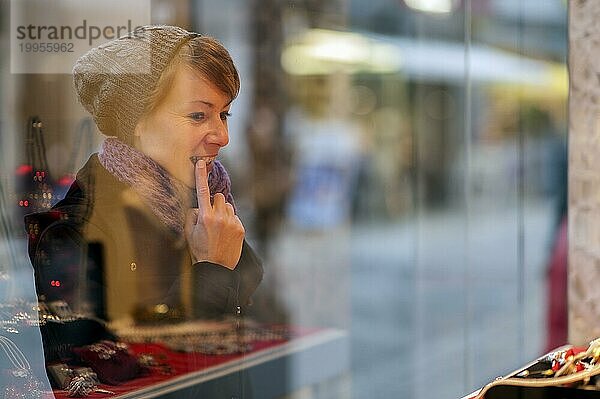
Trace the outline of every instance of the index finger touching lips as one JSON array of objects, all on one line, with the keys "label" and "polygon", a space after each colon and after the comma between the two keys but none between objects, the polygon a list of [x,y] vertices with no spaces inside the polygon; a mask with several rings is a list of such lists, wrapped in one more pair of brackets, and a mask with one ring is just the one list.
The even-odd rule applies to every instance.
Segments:
[{"label": "index finger touching lips", "polygon": [[196,189],[198,201],[198,205],[200,213],[206,212],[207,210],[211,209],[210,197],[210,193],[208,185],[208,177],[206,165],[205,161],[203,159],[199,159],[195,165],[195,173]]}]

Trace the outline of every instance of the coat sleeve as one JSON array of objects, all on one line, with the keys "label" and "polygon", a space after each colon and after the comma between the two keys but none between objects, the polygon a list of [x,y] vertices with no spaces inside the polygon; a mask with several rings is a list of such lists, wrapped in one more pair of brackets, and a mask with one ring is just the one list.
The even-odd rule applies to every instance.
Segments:
[{"label": "coat sleeve", "polygon": [[194,285],[193,292],[194,316],[200,318],[218,318],[222,316],[236,314],[238,306],[242,312],[251,302],[251,296],[262,280],[263,272],[262,262],[247,242],[244,241],[240,259],[235,269],[231,270],[223,266],[209,262],[198,262],[194,264]]}]

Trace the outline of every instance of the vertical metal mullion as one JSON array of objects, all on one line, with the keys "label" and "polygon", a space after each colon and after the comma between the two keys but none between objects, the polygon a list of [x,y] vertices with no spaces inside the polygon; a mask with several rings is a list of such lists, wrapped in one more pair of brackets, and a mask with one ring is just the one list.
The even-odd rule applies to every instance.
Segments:
[{"label": "vertical metal mullion", "polygon": [[471,198],[472,188],[471,184],[472,178],[472,126],[471,122],[472,114],[472,93],[471,70],[470,58],[471,54],[471,26],[472,22],[471,5],[471,0],[465,0],[464,5],[464,44],[465,48],[464,55],[465,102],[464,111],[464,144],[465,148],[463,193],[465,210],[464,239],[465,260],[463,282],[465,286],[464,303],[464,333],[463,337],[464,341],[464,383],[465,389],[470,389],[473,384],[473,370],[471,344],[472,339],[471,332],[471,323],[473,319],[473,297],[471,284],[472,280],[472,266],[470,256],[470,249],[469,242],[471,226]]},{"label": "vertical metal mullion", "polygon": [[[517,305],[520,312],[518,322],[518,360],[520,365],[525,362],[525,284],[525,265],[524,258],[525,254],[524,243],[525,238],[524,223],[525,183],[525,132],[523,122],[520,114],[518,117],[518,143],[517,154],[518,158],[517,189],[518,200],[517,209],[517,288]],[[523,57],[524,48],[523,33],[524,35],[523,2],[519,3],[518,35],[517,39],[520,57]],[[520,110],[520,103],[518,109]]]}]

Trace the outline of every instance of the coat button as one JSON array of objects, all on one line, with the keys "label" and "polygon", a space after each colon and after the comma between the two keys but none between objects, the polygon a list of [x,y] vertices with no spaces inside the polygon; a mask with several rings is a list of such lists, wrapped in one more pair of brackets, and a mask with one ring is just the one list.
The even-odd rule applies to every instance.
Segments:
[{"label": "coat button", "polygon": [[137,264],[135,262],[131,262],[130,267],[131,271],[135,271],[137,268]]}]

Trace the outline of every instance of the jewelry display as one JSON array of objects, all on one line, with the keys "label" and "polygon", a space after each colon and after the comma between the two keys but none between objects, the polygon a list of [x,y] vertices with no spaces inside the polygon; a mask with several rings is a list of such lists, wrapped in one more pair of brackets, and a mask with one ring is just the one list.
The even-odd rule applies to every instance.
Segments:
[{"label": "jewelry display", "polygon": [[37,310],[40,323],[40,324],[44,324],[49,320],[58,320],[58,316],[54,315],[47,305],[44,301],[38,301],[38,303],[34,306],[35,310]]},{"label": "jewelry display", "polygon": [[97,384],[91,376],[87,375],[77,375],[70,380],[65,390],[69,397],[84,397],[88,396],[92,393],[116,394],[112,391],[102,389],[97,387]]},{"label": "jewelry display", "polygon": [[258,342],[271,341],[282,341],[289,340],[290,334],[288,330],[284,328],[272,329],[242,327],[239,331],[235,330],[226,331],[191,334],[166,340],[164,343],[174,350],[186,352],[196,352],[209,355],[223,355],[249,352],[254,348],[254,344]]},{"label": "jewelry display", "polygon": [[27,130],[25,138],[26,161],[19,166],[20,173],[16,174],[16,193],[18,201],[14,201],[18,204],[18,211],[23,215],[35,212],[45,211],[51,208],[55,198],[53,181],[50,177],[48,163],[46,156],[46,148],[44,142],[43,124],[39,117],[35,116],[30,116],[27,122]]},{"label": "jewelry display", "polygon": [[485,398],[487,394],[491,395],[495,394],[495,390],[504,387],[538,388],[555,387],[568,387],[574,389],[596,389],[600,388],[600,338],[592,341],[587,348],[567,347],[553,352],[546,355],[527,367],[507,377],[499,378],[481,389],[475,398],[481,399]]},{"label": "jewelry display", "polygon": [[291,339],[291,332],[288,327],[278,326],[266,328],[253,325],[249,323],[237,325],[240,321],[236,320],[231,322],[214,323],[198,321],[185,322],[176,325],[162,326],[112,325],[116,328],[116,333],[122,340],[133,343],[161,343],[173,350],[184,352],[196,352],[209,355],[223,355],[248,352],[252,350],[256,342],[285,341]]},{"label": "jewelry display", "polygon": [[52,321],[57,322],[63,322],[86,318],[86,316],[73,312],[65,301],[55,301],[46,303],[45,301],[41,300],[37,302],[33,302],[24,300],[17,300],[7,303],[0,304],[0,329],[11,334],[19,334],[22,328],[43,326]]},{"label": "jewelry display", "polygon": [[[18,335],[24,327],[38,326],[54,337],[65,337],[61,340],[52,342],[54,352],[46,352],[46,361],[50,358],[47,354],[56,353],[46,368],[56,387],[64,391],[68,397],[88,397],[95,392],[110,394],[114,392],[98,388],[101,383],[117,385],[137,377],[143,371],[155,372],[164,375],[172,375],[174,371],[165,354],[145,353],[135,356],[124,342],[137,343],[159,343],[175,351],[200,353],[207,355],[230,355],[246,353],[254,349],[257,343],[289,340],[292,335],[290,329],[282,326],[265,328],[250,321],[242,321],[239,317],[218,321],[203,321],[197,320],[167,324],[117,324],[112,326],[118,337],[104,338],[100,335],[94,337],[91,329],[105,328],[103,322],[97,327],[93,327],[100,322],[75,313],[64,300],[48,302],[41,300],[36,303],[21,301],[0,305],[0,331]],[[3,388],[0,397],[24,399],[40,397],[44,386],[32,376],[27,360],[12,341],[0,336],[0,346],[14,366],[13,375],[20,382]],[[73,356],[88,367],[74,367],[69,365]],[[84,340],[91,343],[80,345]]]},{"label": "jewelry display", "polygon": [[164,375],[169,375],[173,374],[173,370],[171,366],[164,361],[160,362],[156,359],[161,356],[162,360],[166,359],[166,355],[148,354],[142,354],[138,356],[138,362],[145,370],[152,371],[157,371]]},{"label": "jewelry display", "polygon": [[84,377],[78,376],[71,379],[68,385],[65,390],[68,392],[68,397],[83,397],[87,396],[91,393],[94,392],[95,386],[90,380]]},{"label": "jewelry display", "polygon": [[100,382],[96,373],[90,367],[81,367],[71,368],[65,364],[61,363],[47,366],[47,370],[59,388],[67,392],[68,397],[85,397],[95,392],[109,394],[114,394],[114,392],[105,389],[97,388]]},{"label": "jewelry display", "polygon": [[0,329],[11,334],[19,334],[23,328],[32,327],[38,327],[46,322],[47,318],[38,317],[39,308],[38,304],[23,300],[18,300],[8,303],[0,304]]},{"label": "jewelry display", "polygon": [[56,387],[66,390],[73,378],[78,377],[83,377],[97,385],[100,383],[97,375],[90,367],[78,367],[72,368],[63,363],[61,363],[48,365],[46,368]]},{"label": "jewelry display", "polygon": [[88,346],[89,350],[98,354],[98,359],[108,360],[112,359],[117,353],[117,351],[128,352],[128,346],[125,344],[120,342],[116,343],[109,341],[101,341],[101,342],[94,344]]},{"label": "jewelry display", "polygon": [[61,389],[66,389],[70,381],[75,375],[74,370],[69,367],[63,363],[53,364],[46,367],[48,373],[52,379],[55,386]]},{"label": "jewelry display", "polygon": [[103,340],[81,347],[73,348],[73,351],[83,363],[89,365],[95,374],[97,380],[112,385],[117,385],[134,378],[140,373],[141,368],[136,357],[131,353],[127,344],[120,342],[115,342],[107,340]]},{"label": "jewelry display", "polygon": [[72,351],[74,347],[80,347],[98,342],[102,340],[115,340],[116,338],[106,327],[106,323],[100,319],[72,311],[68,303],[62,300],[50,301],[45,301],[41,297],[36,306],[36,309],[39,315],[39,324],[43,342],[45,359],[48,364],[59,363],[66,361],[73,356]]},{"label": "jewelry display", "polygon": [[75,376],[82,376],[89,379],[95,383],[95,384],[99,384],[100,382],[97,375],[91,368],[87,367],[77,367],[73,369],[73,372]]},{"label": "jewelry display", "polygon": [[42,383],[32,374],[30,365],[23,353],[11,339],[0,335],[0,347],[7,358],[9,363],[13,368],[9,373],[13,378],[11,383],[4,387],[4,398],[17,399],[29,399],[40,398],[47,394]]},{"label": "jewelry display", "polygon": [[47,307],[52,313],[55,316],[62,320],[72,319],[78,316],[72,312],[69,306],[66,301],[58,300],[60,301],[55,301],[47,303]]},{"label": "jewelry display", "polygon": [[546,369],[537,371],[533,373],[528,370],[525,370],[517,375],[517,377],[528,378],[528,377],[535,378],[536,373],[540,376],[557,378],[563,376],[572,375],[579,372],[592,370],[596,368],[600,370],[600,337],[590,343],[587,349],[575,347],[557,351],[549,354],[539,362],[548,365]]}]

